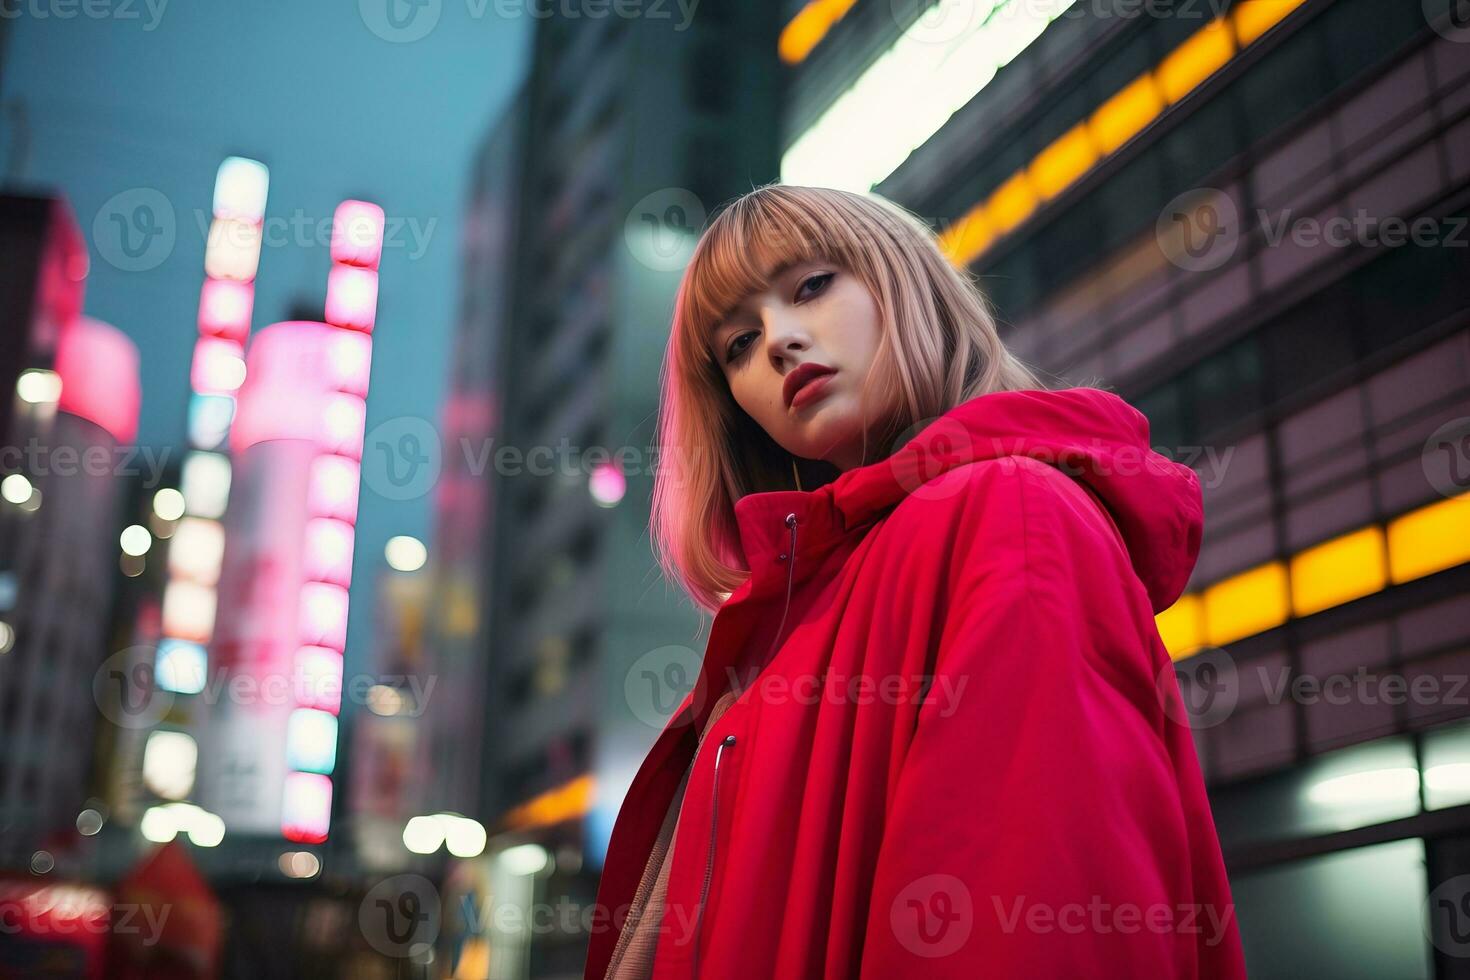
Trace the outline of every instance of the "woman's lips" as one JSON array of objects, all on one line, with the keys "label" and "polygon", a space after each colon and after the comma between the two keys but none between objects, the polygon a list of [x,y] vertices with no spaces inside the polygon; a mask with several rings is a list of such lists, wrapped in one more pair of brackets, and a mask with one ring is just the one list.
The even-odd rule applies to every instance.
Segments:
[{"label": "woman's lips", "polygon": [[817,399],[822,397],[831,379],[835,376],[835,372],[830,372],[814,378],[801,386],[794,395],[792,400],[791,409],[796,410]]}]

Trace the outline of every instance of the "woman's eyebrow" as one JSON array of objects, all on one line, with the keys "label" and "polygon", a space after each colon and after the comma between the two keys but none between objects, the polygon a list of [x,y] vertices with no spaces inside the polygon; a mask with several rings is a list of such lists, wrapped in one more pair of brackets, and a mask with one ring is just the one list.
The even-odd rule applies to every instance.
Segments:
[{"label": "woman's eyebrow", "polygon": [[[780,263],[763,277],[763,281],[767,284],[774,283],[793,268],[804,263],[797,260],[788,260]],[[718,318],[713,332],[717,334],[728,326],[730,320],[741,313],[746,300],[742,299],[741,301],[725,310]]]}]

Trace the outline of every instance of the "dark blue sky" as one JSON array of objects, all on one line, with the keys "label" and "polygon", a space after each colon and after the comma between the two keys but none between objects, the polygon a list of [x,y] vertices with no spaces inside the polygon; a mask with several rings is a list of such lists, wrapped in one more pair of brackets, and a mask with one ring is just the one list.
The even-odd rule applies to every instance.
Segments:
[{"label": "dark blue sky", "polygon": [[[67,194],[92,249],[85,311],[128,332],[141,350],[144,393],[139,441],[144,445],[183,447],[188,380],[208,216],[216,168],[230,153],[256,157],[272,169],[266,235],[257,282],[254,328],[285,318],[292,301],[306,300],[320,312],[330,254],[317,230],[344,197],[360,196],[380,204],[398,232],[385,246],[367,426],[402,415],[438,421],[452,324],[458,308],[461,221],[472,151],[507,104],[525,70],[533,19],[496,17],[495,5],[459,0],[430,0],[407,29],[394,30],[385,5],[410,10],[404,0],[344,0],[340,2],[101,0],[19,0],[4,5],[10,19],[0,92],[6,105],[0,161],[6,180],[53,186]],[[429,536],[431,494],[405,501],[388,500],[364,489],[360,508],[348,670],[363,669],[372,618],[372,583],[382,565],[383,543],[395,533]],[[161,196],[173,235],[133,262],[95,231],[113,210]],[[14,126],[18,106],[28,125]]]}]

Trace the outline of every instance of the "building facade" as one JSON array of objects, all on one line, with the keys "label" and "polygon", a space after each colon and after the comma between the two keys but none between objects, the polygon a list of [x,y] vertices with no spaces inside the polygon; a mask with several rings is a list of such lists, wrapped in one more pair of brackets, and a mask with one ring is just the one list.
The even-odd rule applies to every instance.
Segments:
[{"label": "building facade", "polygon": [[[492,835],[483,862],[507,861],[479,877],[504,882],[504,867],[521,868],[534,887],[484,900],[591,905],[606,841],[624,791],[660,727],[628,704],[624,683],[639,658],[674,645],[697,657],[699,620],[688,603],[661,586],[647,531],[659,370],[679,276],[705,217],[716,205],[775,177],[778,83],[775,11],[767,4],[718,5],[685,22],[672,7],[661,16],[549,17],[538,26],[526,87],[481,153],[474,179],[456,372],[442,438],[444,454],[435,574],[446,585],[428,642],[430,657],[480,684],[443,695],[429,715],[465,701],[445,716],[481,735],[483,749],[472,759],[474,738],[436,739],[435,757],[451,761],[446,773],[477,771],[477,811]],[[522,949],[535,975],[578,975],[587,936],[573,927],[497,936],[490,949]],[[466,812],[447,785],[434,805]],[[479,649],[484,673],[459,671]],[[471,566],[475,544],[490,554],[481,570]]]},{"label": "building facade", "polygon": [[0,290],[7,298],[0,323],[5,431],[0,432],[0,738],[0,864],[48,873],[78,844],[78,819],[88,805],[93,763],[92,736],[98,711],[95,688],[108,657],[108,628],[118,567],[125,464],[136,436],[140,398],[138,349],[117,328],[80,314],[88,259],[74,219],[62,199],[45,196],[9,195],[0,198]]}]

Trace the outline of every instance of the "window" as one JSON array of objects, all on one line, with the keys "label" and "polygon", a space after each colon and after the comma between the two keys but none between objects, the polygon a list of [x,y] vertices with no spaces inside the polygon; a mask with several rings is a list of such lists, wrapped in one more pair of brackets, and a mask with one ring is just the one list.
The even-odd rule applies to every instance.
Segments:
[{"label": "window", "polygon": [[1424,840],[1412,838],[1315,857],[1232,877],[1231,884],[1246,960],[1251,966],[1251,975],[1258,978],[1321,976],[1342,980],[1377,980],[1385,977],[1429,979],[1432,959],[1420,915],[1427,891]]}]

